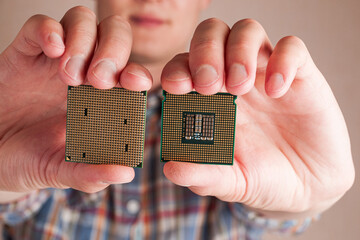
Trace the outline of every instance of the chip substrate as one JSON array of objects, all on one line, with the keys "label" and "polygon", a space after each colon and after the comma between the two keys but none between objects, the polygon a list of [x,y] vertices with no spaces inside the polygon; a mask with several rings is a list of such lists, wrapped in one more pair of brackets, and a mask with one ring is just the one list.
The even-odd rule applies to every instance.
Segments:
[{"label": "chip substrate", "polygon": [[66,144],[65,161],[94,164],[111,164],[122,165],[132,167],[142,167],[144,150],[145,120],[147,93],[130,91],[122,88],[114,88],[106,90],[97,89],[91,86],[82,85],[68,88],[67,110],[66,135]]},{"label": "chip substrate", "polygon": [[182,95],[176,95],[163,91],[164,99],[162,103],[162,122],[161,145],[161,162],[175,161],[214,164],[232,165],[234,157],[234,150],[236,115],[236,96],[226,93],[220,93],[213,95],[202,95],[195,92]]}]

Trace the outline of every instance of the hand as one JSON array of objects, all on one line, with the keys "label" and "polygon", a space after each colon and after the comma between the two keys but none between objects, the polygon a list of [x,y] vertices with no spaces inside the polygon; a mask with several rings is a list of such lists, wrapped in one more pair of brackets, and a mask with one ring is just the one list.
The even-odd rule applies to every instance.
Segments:
[{"label": "hand", "polygon": [[37,189],[50,187],[63,188],[71,187],[86,192],[97,192],[112,183],[123,183],[131,181],[135,175],[132,168],[120,166],[92,165],[65,162],[65,141],[66,103],[67,85],[79,85],[85,83],[90,84],[97,88],[106,89],[119,85],[130,90],[139,91],[150,89],[152,82],[150,73],[142,67],[135,64],[127,64],[131,49],[132,39],[130,24],[116,16],[109,17],[98,24],[95,14],[85,7],[77,7],[68,11],[60,23],[48,17],[38,15],[30,18],[21,30],[15,40],[0,56],[0,191],[27,192]]},{"label": "hand", "polygon": [[353,185],[354,173],[349,139],[343,116],[327,82],[315,65],[303,42],[296,37],[285,37],[273,48],[262,26],[254,20],[245,19],[236,23],[231,29],[222,21],[215,19],[209,19],[200,24],[194,34],[189,52],[175,56],[164,68],[162,76],[162,85],[165,91],[175,94],[184,94],[194,89],[203,94],[213,94],[222,90],[239,96],[237,100],[237,115],[234,166],[215,166],[176,162],[168,162],[164,168],[165,175],[176,184],[188,187],[194,192],[200,195],[211,195],[225,201],[242,203],[263,213],[299,213],[314,214],[325,210],[341,197]]}]

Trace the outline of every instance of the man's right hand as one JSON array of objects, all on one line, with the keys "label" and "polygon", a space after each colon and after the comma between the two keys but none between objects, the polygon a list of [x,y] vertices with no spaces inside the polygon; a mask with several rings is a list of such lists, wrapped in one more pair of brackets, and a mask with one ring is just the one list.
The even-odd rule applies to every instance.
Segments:
[{"label": "man's right hand", "polygon": [[61,188],[73,188],[86,192],[94,192],[102,190],[112,183],[125,183],[131,181],[135,175],[132,168],[121,166],[99,165],[93,165],[65,162],[66,102],[67,85],[75,86],[86,83],[101,89],[107,89],[119,85],[130,90],[138,91],[149,90],[152,84],[151,75],[144,67],[134,64],[127,64],[131,50],[132,38],[130,25],[125,21],[117,16],[108,17],[98,25],[96,15],[90,10],[83,7],[77,7],[68,11],[60,23],[48,17],[39,15],[31,17],[25,24],[14,41],[0,56],[0,191],[17,192],[28,192],[38,189],[50,187]]}]

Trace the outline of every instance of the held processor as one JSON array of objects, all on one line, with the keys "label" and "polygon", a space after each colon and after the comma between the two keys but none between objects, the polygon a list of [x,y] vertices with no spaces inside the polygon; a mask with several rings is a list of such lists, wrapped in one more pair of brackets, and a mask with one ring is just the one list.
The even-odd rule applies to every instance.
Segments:
[{"label": "held processor", "polygon": [[162,116],[161,149],[161,161],[165,162],[172,161],[213,164],[233,165],[234,155],[234,145],[236,117],[236,96],[226,93],[220,93],[213,95],[201,95],[196,92],[192,92],[188,94],[176,95],[163,91]]},{"label": "held processor", "polygon": [[[106,90],[97,89],[91,86],[82,85],[75,87],[68,86],[65,160],[71,162],[94,164],[115,164],[133,167],[142,167],[144,153],[147,92],[135,92],[120,88],[114,88]],[[220,93],[213,95],[202,95],[195,92],[181,95],[175,95],[163,91],[164,98],[162,103],[161,132],[161,161],[165,162],[172,161],[212,164],[232,165],[234,157],[234,147],[236,116],[236,96],[226,93]]]}]

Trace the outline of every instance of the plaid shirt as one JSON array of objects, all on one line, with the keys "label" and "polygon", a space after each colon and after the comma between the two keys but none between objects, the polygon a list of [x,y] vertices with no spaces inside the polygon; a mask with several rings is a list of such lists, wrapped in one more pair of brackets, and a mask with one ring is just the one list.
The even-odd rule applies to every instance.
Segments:
[{"label": "plaid shirt", "polygon": [[144,168],[135,170],[135,178],[131,183],[119,185],[112,185],[99,193],[89,194],[72,189],[48,189],[40,190],[14,203],[0,205],[0,227],[4,239],[111,239],[238,239],[260,239],[265,230],[285,232],[302,232],[309,224],[310,220],[299,223],[294,220],[286,221],[280,223],[274,220],[257,217],[255,213],[247,211],[241,204],[223,202],[214,197],[200,197],[186,188],[177,186],[167,180],[162,171],[164,165],[159,161],[160,145],[160,122],[161,100],[157,94],[149,94],[148,103],[144,163]]}]

